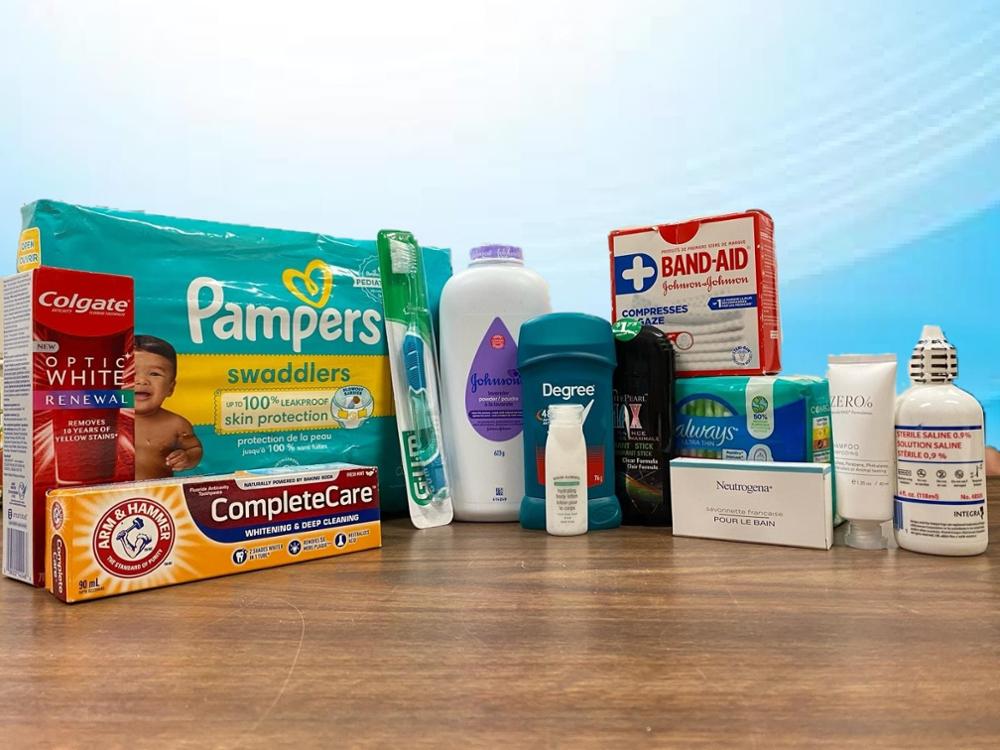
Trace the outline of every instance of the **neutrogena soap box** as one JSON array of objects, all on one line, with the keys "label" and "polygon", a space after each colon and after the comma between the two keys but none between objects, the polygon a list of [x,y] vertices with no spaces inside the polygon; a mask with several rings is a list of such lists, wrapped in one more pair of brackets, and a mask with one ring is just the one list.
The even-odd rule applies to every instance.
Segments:
[{"label": "neutrogena soap box", "polygon": [[779,463],[762,463],[753,461],[677,458],[670,462],[673,535],[824,549],[829,549],[833,543],[832,474],[829,464],[797,462]]},{"label": "neutrogena soap box", "polygon": [[684,222],[615,230],[609,234],[612,288],[612,320],[629,319],[657,327],[668,336],[676,352],[676,376],[773,374],[779,372],[781,336],[777,290],[777,275],[771,216],[759,209],[740,213],[689,220]]},{"label": "neutrogena soap box", "polygon": [[[387,353],[376,242],[300,232],[73,205],[43,199],[24,207],[19,269],[38,264],[92,270],[112,268],[135,279],[137,480],[211,474],[280,465],[307,465],[337,461],[379,466],[382,478],[382,510],[388,514],[406,511],[405,495]],[[436,311],[441,289],[450,274],[450,253],[444,249],[422,248],[431,310]]]},{"label": "neutrogena soap box", "polygon": [[3,408],[4,414],[3,487],[4,575],[38,586],[44,586],[45,492],[56,487],[74,487],[134,479],[134,437],[133,282],[129,277],[45,267],[3,279]]},{"label": "neutrogena soap box", "polygon": [[47,511],[47,588],[60,600],[71,603],[354,552],[381,546],[378,483],[376,467],[326,466],[311,470],[248,472],[218,476],[156,480],[73,489],[63,488],[49,493]]}]

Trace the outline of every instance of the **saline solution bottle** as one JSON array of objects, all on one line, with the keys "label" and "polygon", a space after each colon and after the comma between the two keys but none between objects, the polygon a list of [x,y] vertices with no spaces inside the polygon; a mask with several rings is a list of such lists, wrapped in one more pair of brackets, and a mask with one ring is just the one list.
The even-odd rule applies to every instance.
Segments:
[{"label": "saline solution bottle", "polygon": [[910,361],[911,387],[897,398],[895,418],[897,481],[893,519],[895,538],[901,548],[922,553],[957,556],[974,555],[984,552],[988,546],[983,408],[972,395],[954,385],[958,370],[956,349],[947,340],[939,326],[925,325]]}]

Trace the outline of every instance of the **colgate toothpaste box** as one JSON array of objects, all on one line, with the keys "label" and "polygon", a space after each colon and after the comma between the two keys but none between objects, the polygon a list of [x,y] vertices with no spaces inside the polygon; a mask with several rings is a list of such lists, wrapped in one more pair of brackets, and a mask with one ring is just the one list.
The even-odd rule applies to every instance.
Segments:
[{"label": "colgate toothpaste box", "polygon": [[134,479],[134,436],[133,283],[130,277],[42,267],[3,279],[3,400],[4,424],[3,469],[4,508],[3,517],[4,575],[44,587],[45,513],[46,491],[58,487],[73,487]]},{"label": "colgate toothpaste box", "polygon": [[61,601],[71,603],[360,551],[382,546],[377,468],[342,464],[317,467],[289,467],[214,476],[162,479],[70,489],[56,489],[48,494],[47,588]]},{"label": "colgate toothpaste box", "polygon": [[761,209],[738,213],[690,220],[685,222],[617,230],[609,234],[612,286],[612,319],[631,319],[660,328],[670,339],[676,351],[676,372],[679,377],[718,375],[754,375],[775,374],[780,371],[780,327],[772,218]]}]

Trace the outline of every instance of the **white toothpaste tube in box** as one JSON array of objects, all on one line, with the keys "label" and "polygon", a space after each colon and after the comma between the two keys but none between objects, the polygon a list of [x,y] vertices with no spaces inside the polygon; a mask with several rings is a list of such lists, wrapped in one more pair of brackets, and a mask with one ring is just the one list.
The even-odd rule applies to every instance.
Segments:
[{"label": "white toothpaste tube in box", "polygon": [[785,463],[764,463],[752,461],[679,458],[670,461],[670,470],[674,535],[825,549],[830,549],[833,539],[832,508],[832,480],[830,464],[789,462]]},{"label": "white toothpaste tube in box", "polygon": [[772,217],[760,210],[749,210],[742,213],[690,220],[686,222],[616,230],[609,235],[612,282],[612,320],[623,318],[658,327],[671,340],[676,352],[676,372],[679,377],[718,375],[771,375],[780,372],[780,329]]}]

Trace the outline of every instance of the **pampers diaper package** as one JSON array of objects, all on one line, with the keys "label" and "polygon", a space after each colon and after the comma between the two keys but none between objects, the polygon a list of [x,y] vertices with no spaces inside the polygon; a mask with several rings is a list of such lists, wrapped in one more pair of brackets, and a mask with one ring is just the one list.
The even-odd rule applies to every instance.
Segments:
[{"label": "pampers diaper package", "polygon": [[668,336],[676,352],[676,376],[774,374],[780,372],[780,330],[772,217],[758,209],[742,213],[691,220],[680,223],[616,230],[609,235],[612,282],[612,320],[629,319],[657,327]]},{"label": "pampers diaper package", "polygon": [[49,492],[47,508],[46,586],[58,599],[70,603],[348,553],[381,546],[377,468],[342,465],[287,472],[273,470],[226,475],[59,489]]},{"label": "pampers diaper package", "polygon": [[[344,461],[381,468],[383,511],[399,513],[406,507],[383,321],[381,285],[375,241],[347,240],[323,235],[85,207],[43,200],[24,207],[18,269],[40,265],[112,271],[135,278],[135,395],[136,479],[167,479],[176,475],[227,473],[248,468]],[[435,314],[442,286],[451,272],[449,251],[424,247],[429,305]]]}]

